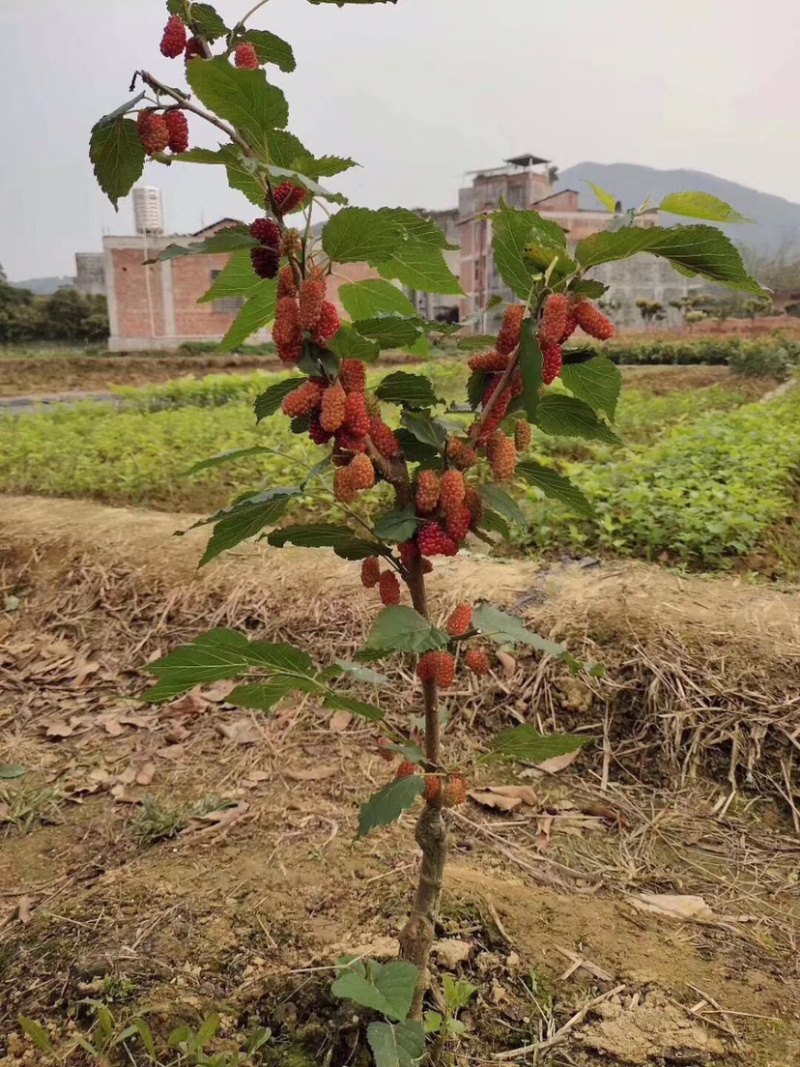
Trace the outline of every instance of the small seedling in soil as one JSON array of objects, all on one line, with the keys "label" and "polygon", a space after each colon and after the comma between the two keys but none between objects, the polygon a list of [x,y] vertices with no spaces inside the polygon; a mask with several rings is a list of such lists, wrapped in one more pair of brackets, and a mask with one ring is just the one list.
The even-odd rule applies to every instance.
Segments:
[{"label": "small seedling in soil", "polygon": [[[386,783],[361,807],[359,837],[395,821],[421,800],[415,837],[422,851],[420,874],[396,965],[354,965],[335,982],[335,991],[383,1013],[386,1021],[369,1024],[370,1044],[377,1065],[419,1063],[424,1053],[423,1004],[429,981],[428,965],[447,857],[449,812],[467,799],[468,776],[447,757],[448,691],[494,669],[494,650],[523,645],[563,662],[576,673],[587,669],[561,645],[527,629],[522,620],[481,602],[461,604],[454,615],[439,617],[427,594],[426,577],[440,562],[456,556],[472,538],[490,544],[527,522],[510,491],[521,480],[585,518],[593,513],[588,500],[568,478],[534,458],[531,426],[540,434],[618,443],[612,424],[622,381],[614,364],[595,349],[564,346],[580,333],[602,342],[614,335],[614,326],[595,303],[607,290],[590,272],[604,263],[650,251],[686,271],[758,296],[761,287],[747,275],[736,247],[720,229],[695,220],[737,221],[737,214],[716,198],[685,192],[669,198],[669,213],[691,217],[691,225],[643,227],[637,211],[615,217],[607,229],[570,246],[561,227],[533,210],[516,210],[503,202],[487,212],[495,264],[513,302],[494,296],[461,326],[427,322],[397,286],[462,297],[461,285],[446,265],[447,238],[434,222],[406,208],[352,208],[329,181],[356,164],[347,157],[311,152],[288,128],[287,98],[271,77],[275,66],[288,73],[296,65],[291,45],[248,24],[263,2],[230,27],[209,4],[168,0],[170,20],[160,48],[176,66],[167,83],[144,69],[134,73],[134,96],[95,124],[89,149],[98,181],[115,205],[141,176],[146,158],[192,173],[183,163],[222,165],[230,183],[256,207],[250,226],[231,226],[190,247],[171,246],[160,254],[166,260],[200,251],[230,254],[228,265],[203,299],[243,297],[244,306],[220,346],[228,352],[269,323],[279,358],[292,375],[267,389],[255,402],[256,419],[286,418],[286,434],[307,435],[319,448],[319,462],[292,485],[263,485],[203,521],[214,528],[202,565],[249,538],[266,536],[269,545],[326,548],[357,567],[378,611],[359,659],[402,658],[417,672],[422,741],[384,724],[381,704],[349,695],[347,681],[363,681],[365,666],[318,664],[313,650],[255,640],[225,629],[213,630],[148,667],[158,680],[146,699],[167,703],[196,685],[231,679],[240,682],[226,699],[235,706],[268,713],[297,691],[376,724],[375,749],[387,758]],[[425,375],[394,370],[367,392],[365,369],[389,349],[429,355],[432,341],[476,327],[500,327],[481,352],[462,350],[472,372],[463,402],[448,408]],[[585,739],[542,734],[525,724],[498,737],[495,757],[536,763],[574,751]],[[329,522],[284,522],[288,507],[332,488],[336,505]],[[368,263],[379,277],[340,286],[337,297],[351,321],[344,324],[327,282],[340,264]],[[402,977],[403,1005],[358,999],[388,973]],[[377,487],[390,490],[392,504],[366,514],[360,502]],[[189,147],[200,125],[211,126],[219,149]],[[177,831],[168,819],[146,816],[150,839]],[[391,10],[364,12],[391,33]],[[330,216],[317,235],[313,224],[317,204]],[[208,464],[236,462],[241,450],[214,457]],[[184,72],[188,87],[174,88]]]}]

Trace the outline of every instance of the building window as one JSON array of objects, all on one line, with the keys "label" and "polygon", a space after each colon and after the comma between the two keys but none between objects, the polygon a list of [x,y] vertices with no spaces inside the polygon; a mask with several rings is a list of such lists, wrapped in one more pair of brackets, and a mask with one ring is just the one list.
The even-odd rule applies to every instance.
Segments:
[{"label": "building window", "polygon": [[[246,298],[242,296],[233,296],[231,297],[225,297],[212,302],[213,314],[236,315],[246,303]],[[212,284],[218,279],[222,272],[221,270],[211,270],[211,277]]]}]

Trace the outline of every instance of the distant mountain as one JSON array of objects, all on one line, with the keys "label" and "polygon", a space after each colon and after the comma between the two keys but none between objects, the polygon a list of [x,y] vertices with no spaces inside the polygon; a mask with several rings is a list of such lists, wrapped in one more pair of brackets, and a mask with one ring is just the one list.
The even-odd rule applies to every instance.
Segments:
[{"label": "distant mountain", "polygon": [[57,277],[48,277],[38,278],[21,281],[9,282],[13,287],[27,289],[38,295],[50,295],[61,288],[70,288],[74,287],[75,278],[67,276]]},{"label": "distant mountain", "polygon": [[[619,199],[624,208],[638,207],[649,197],[656,205],[670,192],[702,191],[720,198],[758,225],[721,226],[738,243],[762,252],[773,252],[791,247],[800,255],[800,204],[705,173],[689,170],[662,170],[633,164],[604,164],[585,162],[561,171],[557,185],[558,190],[570,188],[581,193],[581,207],[598,207],[597,199],[585,182],[592,181]],[[678,217],[665,215],[671,225]]]}]

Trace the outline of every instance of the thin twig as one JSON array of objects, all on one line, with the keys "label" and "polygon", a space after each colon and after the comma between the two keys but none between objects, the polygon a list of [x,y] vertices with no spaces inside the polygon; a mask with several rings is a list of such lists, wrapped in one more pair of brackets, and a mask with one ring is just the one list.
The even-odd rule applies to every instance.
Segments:
[{"label": "thin twig", "polygon": [[590,1001],[574,1015],[550,1038],[542,1042],[536,1042],[520,1048],[496,1054],[492,1057],[494,1061],[506,1061],[516,1059],[534,1052],[538,1053],[549,1049],[560,1042],[596,1007],[601,1003],[622,992],[626,987],[624,982],[608,992],[597,997]]}]

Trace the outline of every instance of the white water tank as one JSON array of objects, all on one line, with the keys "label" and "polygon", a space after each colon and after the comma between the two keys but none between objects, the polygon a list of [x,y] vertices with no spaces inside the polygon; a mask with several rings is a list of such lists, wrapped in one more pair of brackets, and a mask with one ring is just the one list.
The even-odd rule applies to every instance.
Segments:
[{"label": "white water tank", "polygon": [[145,234],[160,235],[164,233],[164,219],[162,195],[159,188],[151,186],[137,186],[132,190],[135,227],[137,234]]}]

